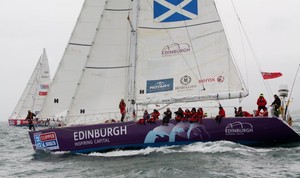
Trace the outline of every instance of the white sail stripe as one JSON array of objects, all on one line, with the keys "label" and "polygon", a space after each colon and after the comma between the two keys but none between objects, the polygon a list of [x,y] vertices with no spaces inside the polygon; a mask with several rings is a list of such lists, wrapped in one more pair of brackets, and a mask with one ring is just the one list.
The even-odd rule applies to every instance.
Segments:
[{"label": "white sail stripe", "polygon": [[198,16],[194,14],[189,12],[189,11],[184,10],[183,7],[184,7],[192,1],[193,0],[190,0],[184,1],[177,5],[176,6],[166,1],[162,0],[157,0],[155,1],[162,5],[170,9],[170,10],[160,16],[154,19],[157,21],[158,20],[162,21],[166,19],[172,15],[177,12],[178,13],[183,15],[192,19],[197,17]]}]

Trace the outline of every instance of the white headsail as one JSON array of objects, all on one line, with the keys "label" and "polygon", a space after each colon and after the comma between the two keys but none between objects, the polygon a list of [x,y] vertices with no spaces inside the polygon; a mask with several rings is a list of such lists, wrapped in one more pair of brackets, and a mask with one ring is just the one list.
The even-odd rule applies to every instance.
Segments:
[{"label": "white headsail", "polygon": [[30,78],[24,90],[22,95],[17,104],[11,116],[9,117],[12,119],[25,119],[27,115],[28,110],[32,110],[31,111],[36,114],[39,113],[44,103],[46,95],[47,95],[50,83],[50,77],[48,60],[45,49],[44,48],[43,53],[40,57]]},{"label": "white headsail", "polygon": [[79,80],[84,66],[88,57],[89,52],[91,48],[96,33],[98,29],[98,25],[100,21],[103,8],[106,0],[86,0],[83,5],[82,10],[80,14],[61,61],[51,84],[51,87],[44,106],[41,112],[38,116],[41,118],[52,118],[61,113],[65,113],[70,105],[73,96]]},{"label": "white headsail", "polygon": [[95,37],[87,62],[72,103],[70,107],[67,124],[73,124],[85,122],[88,119],[92,118],[98,121],[103,122],[108,119],[117,117],[119,110],[118,106],[120,99],[126,99],[127,92],[128,60],[129,62],[130,39],[131,29],[127,19],[131,9],[131,0],[111,0],[106,3],[105,9],[102,14],[102,18],[98,28],[99,30]]}]

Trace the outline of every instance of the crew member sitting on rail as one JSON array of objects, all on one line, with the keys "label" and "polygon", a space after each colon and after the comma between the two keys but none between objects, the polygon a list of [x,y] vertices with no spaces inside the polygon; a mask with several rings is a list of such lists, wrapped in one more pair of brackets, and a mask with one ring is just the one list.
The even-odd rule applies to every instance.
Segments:
[{"label": "crew member sitting on rail", "polygon": [[220,125],[220,123],[223,117],[224,118],[226,116],[225,113],[225,111],[222,106],[219,106],[219,110],[218,114],[215,119],[217,123],[219,123]]},{"label": "crew member sitting on rail", "polygon": [[202,120],[204,117],[204,113],[202,108],[200,106],[197,110],[197,113],[196,122],[200,122],[198,123],[202,124]]},{"label": "crew member sitting on rail", "polygon": [[184,116],[182,120],[184,122],[188,121],[191,116],[191,113],[189,109],[186,109],[184,112]]},{"label": "crew member sitting on rail", "polygon": [[151,117],[148,122],[149,123],[154,123],[159,119],[160,113],[159,114],[158,110],[154,109],[152,113],[151,112]]},{"label": "crew member sitting on rail", "polygon": [[176,116],[175,115],[175,120],[178,122],[182,121],[183,117],[184,117],[184,113],[182,109],[181,110],[180,106],[176,112],[174,112]]}]

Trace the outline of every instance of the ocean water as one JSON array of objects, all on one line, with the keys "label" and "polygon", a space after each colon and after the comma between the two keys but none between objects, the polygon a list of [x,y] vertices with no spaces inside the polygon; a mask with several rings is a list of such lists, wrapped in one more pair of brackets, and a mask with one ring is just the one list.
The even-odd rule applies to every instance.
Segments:
[{"label": "ocean water", "polygon": [[[0,129],[0,177],[10,178],[21,177],[46,178],[75,177],[105,177],[109,178],[113,177],[122,178],[163,177],[169,178],[174,177],[181,177],[185,178],[190,177],[210,177],[214,178],[223,177],[237,178],[244,177],[266,177],[271,178],[296,177],[300,177],[300,144],[289,147],[255,148],[224,141],[203,143],[195,143],[190,145],[184,146],[153,148],[147,148],[142,150],[126,151],[114,151],[106,153],[76,154],[72,154],[64,152],[52,153],[41,151],[36,153],[33,149],[28,134],[28,128],[24,127],[9,127],[7,123],[2,122]],[[300,134],[300,121],[293,124],[295,129]]]}]

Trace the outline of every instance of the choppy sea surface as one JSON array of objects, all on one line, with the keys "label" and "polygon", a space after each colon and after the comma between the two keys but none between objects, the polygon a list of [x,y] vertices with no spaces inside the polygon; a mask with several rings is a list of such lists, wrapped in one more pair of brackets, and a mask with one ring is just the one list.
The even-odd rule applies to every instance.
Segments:
[{"label": "choppy sea surface", "polygon": [[[114,177],[120,178],[163,177],[169,178],[176,177],[210,177],[214,178],[223,177],[237,178],[244,177],[266,177],[271,178],[296,177],[300,177],[300,144],[288,147],[257,148],[249,147],[225,141],[201,143],[195,143],[190,145],[184,146],[153,148],[147,148],[142,150],[126,151],[114,151],[106,153],[74,154],[63,152],[58,153],[40,152],[35,152],[29,139],[27,127],[12,127],[8,126],[7,122],[0,122],[0,177],[10,178],[19,177],[47,178],[74,177],[105,177],[109,178]],[[300,118],[296,118],[293,126],[298,133],[300,133]]]}]

